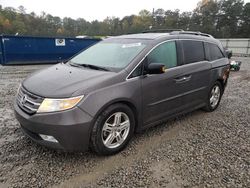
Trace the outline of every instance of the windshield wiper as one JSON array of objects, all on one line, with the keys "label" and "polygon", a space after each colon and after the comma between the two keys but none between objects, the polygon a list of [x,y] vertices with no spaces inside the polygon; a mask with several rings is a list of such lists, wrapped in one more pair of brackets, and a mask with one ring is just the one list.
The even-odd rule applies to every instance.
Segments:
[{"label": "windshield wiper", "polygon": [[68,64],[75,67],[81,67],[81,65],[76,63],[74,63],[70,61],[69,60]]},{"label": "windshield wiper", "polygon": [[92,69],[98,70],[111,71],[108,69],[100,66],[89,64],[80,64],[72,62],[69,62],[70,65],[77,67],[86,67]]},{"label": "windshield wiper", "polygon": [[108,69],[100,66],[89,64],[80,64],[81,66],[88,67],[92,69],[100,70],[109,71],[111,70]]}]

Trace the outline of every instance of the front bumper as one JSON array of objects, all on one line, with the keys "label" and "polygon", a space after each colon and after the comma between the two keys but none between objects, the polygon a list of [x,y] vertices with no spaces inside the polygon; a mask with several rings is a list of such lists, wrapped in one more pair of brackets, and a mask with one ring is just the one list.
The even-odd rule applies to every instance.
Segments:
[{"label": "front bumper", "polygon": [[[49,113],[45,113],[30,115],[26,114],[15,102],[14,107],[15,115],[17,119],[20,123],[23,131],[26,135],[39,144],[54,148],[62,149],[66,151],[84,151],[88,149],[89,145],[90,136],[92,128],[92,122],[93,118],[85,112],[80,109],[81,108],[76,107],[72,109],[60,112]],[[40,134],[52,136],[59,142],[52,142],[43,140],[39,135]]]}]

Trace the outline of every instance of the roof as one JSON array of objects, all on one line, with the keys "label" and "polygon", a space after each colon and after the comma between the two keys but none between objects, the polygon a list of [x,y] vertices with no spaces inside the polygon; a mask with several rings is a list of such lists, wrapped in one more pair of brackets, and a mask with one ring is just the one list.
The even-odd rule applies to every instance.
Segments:
[{"label": "roof", "polygon": [[182,36],[185,36],[193,38],[198,38],[211,39],[215,39],[210,35],[205,33],[189,31],[185,31],[181,30],[181,31],[176,30],[178,31],[161,32],[161,30],[160,29],[158,33],[156,29],[156,31],[149,32],[151,31],[149,31],[141,33],[117,36],[114,38],[129,39],[142,39],[151,40],[165,38],[172,36],[171,38],[178,36],[179,38],[182,34]]}]

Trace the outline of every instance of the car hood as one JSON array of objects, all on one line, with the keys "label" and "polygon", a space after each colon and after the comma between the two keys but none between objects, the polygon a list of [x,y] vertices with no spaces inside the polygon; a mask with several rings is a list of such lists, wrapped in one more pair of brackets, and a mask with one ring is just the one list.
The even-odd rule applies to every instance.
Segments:
[{"label": "car hood", "polygon": [[[74,95],[72,94],[78,90],[88,92],[92,89],[97,89],[96,87],[102,83],[114,77],[118,73],[89,69],[85,68],[73,67],[69,65],[65,64],[58,64],[37,72],[31,75],[23,81],[23,87],[32,93],[43,97],[58,98],[70,97]],[[81,93],[84,94],[86,93]]]}]

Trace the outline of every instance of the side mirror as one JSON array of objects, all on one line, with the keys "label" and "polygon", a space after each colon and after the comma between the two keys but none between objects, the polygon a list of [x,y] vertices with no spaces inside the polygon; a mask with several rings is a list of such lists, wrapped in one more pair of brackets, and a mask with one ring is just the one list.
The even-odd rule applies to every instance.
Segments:
[{"label": "side mirror", "polygon": [[226,49],[225,50],[226,54],[229,60],[232,56],[232,50]]},{"label": "side mirror", "polygon": [[151,63],[147,66],[146,71],[146,73],[151,74],[160,74],[165,73],[165,71],[166,69],[164,64],[156,63]]}]

